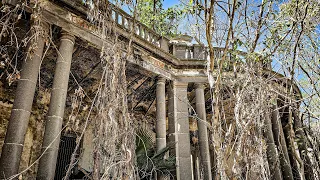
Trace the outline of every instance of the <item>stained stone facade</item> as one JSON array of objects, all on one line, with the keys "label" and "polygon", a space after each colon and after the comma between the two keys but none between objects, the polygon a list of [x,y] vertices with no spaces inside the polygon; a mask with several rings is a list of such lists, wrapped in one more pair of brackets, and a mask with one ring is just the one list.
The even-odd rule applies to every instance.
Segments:
[{"label": "stained stone facade", "polygon": [[[54,1],[44,0],[38,4],[42,9],[41,16],[43,31],[37,42],[37,48],[33,56],[27,61],[23,62],[20,80],[9,87],[3,78],[0,83],[0,112],[1,122],[0,136],[2,151],[0,162],[0,180],[17,174],[32,164],[39,156],[41,152],[45,152],[38,162],[27,171],[21,175],[22,179],[35,179],[54,179],[60,141],[60,137],[71,129],[62,130],[61,128],[70,115],[73,94],[78,82],[91,97],[98,87],[98,81],[102,71],[99,56],[99,51],[105,43],[111,42],[98,36],[95,32],[95,26],[86,20],[86,8],[79,1],[67,0]],[[132,38],[134,51],[136,58],[128,61],[126,73],[128,85],[128,106],[131,114],[136,117],[138,126],[144,126],[154,132],[157,150],[160,150],[170,142],[174,143],[174,148],[170,153],[176,156],[176,170],[174,178],[179,180],[198,179],[212,179],[214,171],[212,149],[210,141],[207,121],[212,117],[211,100],[206,67],[208,56],[207,48],[181,39],[170,40],[157,34],[137,21],[136,27],[132,27],[132,17],[116,7],[112,7],[112,19],[115,23],[115,30],[123,40],[124,48],[128,45],[129,33],[134,30]],[[89,159],[92,152],[92,144],[93,134],[89,131],[84,137],[85,143],[81,148],[79,167],[88,171],[92,170],[92,163]],[[41,66],[40,65],[44,51],[45,37],[49,31],[54,33],[54,39],[59,45],[59,53],[50,48],[45,57]],[[273,150],[275,145],[285,146],[285,138],[275,142],[272,137],[268,137]],[[282,76],[273,72],[266,66],[265,72],[281,80]],[[230,106],[229,111],[233,110],[233,102],[226,97],[226,106]],[[190,109],[195,109],[198,119],[194,120]],[[221,52],[222,48],[214,48],[218,57]],[[30,19],[26,18],[20,21],[30,24]],[[80,127],[84,119],[76,119]],[[226,72],[226,76],[232,76],[234,72]],[[38,81],[39,69],[41,73],[40,83]],[[69,78],[70,70],[73,74],[73,78]],[[231,65],[232,59],[228,56],[228,61]],[[42,86],[36,89],[38,82]],[[269,123],[269,130],[272,131],[272,127]],[[276,131],[282,131],[281,127]],[[238,54],[243,55],[243,51]],[[87,112],[84,108],[83,113]]]}]

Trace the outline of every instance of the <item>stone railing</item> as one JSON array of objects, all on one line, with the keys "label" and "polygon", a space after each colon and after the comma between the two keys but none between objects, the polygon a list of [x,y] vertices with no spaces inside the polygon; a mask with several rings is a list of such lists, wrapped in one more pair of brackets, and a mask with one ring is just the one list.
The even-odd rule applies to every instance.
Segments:
[{"label": "stone railing", "polygon": [[[170,53],[172,54],[179,59],[183,61],[198,60],[202,60],[204,61],[210,59],[209,55],[209,51],[208,47],[202,45],[183,42],[174,42],[170,44]],[[226,58],[226,60],[223,65],[224,69],[228,69],[232,68],[232,64],[234,63],[235,59],[228,51]],[[215,61],[215,66],[217,66],[217,60],[222,58],[223,54],[224,48],[218,47],[213,47],[214,51]],[[268,61],[264,62],[254,62],[258,65],[259,64],[265,68],[267,69],[271,69],[271,61]],[[248,54],[247,53],[242,51],[236,50],[238,51],[233,51],[239,57],[243,58],[243,61],[245,61],[244,57]]]},{"label": "stone railing", "polygon": [[[189,44],[182,42],[183,43],[180,42],[176,43],[172,43],[170,47],[170,51],[173,55],[181,60],[187,61],[188,60],[196,60],[205,61],[211,58],[209,56],[209,51],[208,47],[202,45],[196,44],[189,45]],[[219,59],[221,59],[223,54],[224,49],[219,47],[214,47],[214,55],[216,60]],[[225,66],[229,66],[232,62],[231,54],[229,53],[228,52],[226,59]],[[215,62],[215,65],[217,65],[217,62]]]},{"label": "stone railing", "polygon": [[[185,61],[205,61],[209,59],[209,52],[208,47],[202,45],[196,44],[192,44],[189,42],[180,41],[175,41],[171,42],[167,37],[159,35],[154,31],[142,23],[136,20],[130,15],[123,10],[117,7],[113,3],[108,3],[109,12],[107,16],[111,18],[109,19],[116,24],[120,31],[126,32],[127,36],[131,33],[140,41],[140,45],[147,47],[149,46],[149,49],[155,49],[156,53],[161,53],[165,52],[165,57],[170,58],[177,58],[177,60]],[[73,12],[83,18],[87,16],[88,8],[85,4],[83,0],[48,0],[52,1],[59,6],[67,6],[68,10]],[[219,47],[214,47],[215,60],[222,58],[223,48]],[[224,66],[232,65],[234,59],[229,52],[226,61]],[[17,0],[4,0],[4,3],[15,5],[17,4]],[[262,66],[268,69],[271,69],[271,62],[267,62],[262,64]],[[237,51],[236,54],[243,57],[247,54],[245,52]],[[81,21],[80,24],[84,22]],[[214,64],[217,65],[217,62]]]},{"label": "stone railing", "polygon": [[193,44],[195,45],[188,45],[185,43],[172,43],[170,50],[171,53],[176,57],[180,59],[192,59],[201,60],[205,60],[207,59],[209,54],[208,51],[207,47],[199,45]]},{"label": "stone railing", "polygon": [[[169,39],[165,37],[158,34],[154,31],[142,23],[136,20],[130,15],[123,10],[117,7],[114,4],[110,3],[108,4],[109,12],[109,16],[111,21],[115,22],[116,25],[122,29],[128,32],[133,32],[136,36],[145,41],[150,45],[151,44],[162,49],[167,52],[168,52],[168,47]],[[82,0],[56,0],[56,2],[61,2],[75,9],[85,15],[86,15],[88,9],[85,5]]]},{"label": "stone railing", "polygon": [[[108,6],[109,10],[109,14],[110,20],[116,24],[121,30],[128,33],[132,33],[139,39],[143,41],[142,45],[159,48],[164,51],[171,54],[182,61],[205,61],[209,59],[209,52],[208,47],[202,45],[196,44],[191,44],[190,42],[178,41],[171,41],[167,38],[158,34],[147,26],[140,22],[135,19],[130,15],[123,10],[111,3],[109,3]],[[55,2],[61,2],[71,7],[86,16],[88,8],[84,5],[83,0],[55,0]],[[223,65],[226,69],[231,69],[234,59],[229,52],[225,62]],[[223,51],[224,49],[220,47],[214,47],[215,60],[222,58]],[[246,53],[239,51],[238,50],[237,54],[244,57]],[[270,68],[270,63],[268,64],[264,64],[265,68]],[[217,65],[217,62],[214,63]]]},{"label": "stone railing", "polygon": [[[196,44],[189,45],[185,43],[172,43],[170,50],[171,53],[176,57],[183,60],[208,60],[209,58],[209,51],[208,47],[202,45]],[[214,52],[216,59],[222,58],[223,50],[225,49],[218,47],[214,47]],[[227,57],[229,58],[230,56],[228,53]]]},{"label": "stone railing", "polygon": [[[180,42],[172,42],[167,38],[158,34],[154,31],[142,23],[136,20],[130,15],[123,10],[111,3],[109,3],[108,6],[109,10],[109,14],[110,20],[114,22],[118,27],[127,32],[132,33],[132,30],[134,35],[140,39],[144,40],[147,45],[152,45],[157,47],[171,54],[177,58],[181,60],[207,60],[209,57],[208,48],[202,45],[196,44],[190,45],[190,43]],[[75,9],[79,12],[86,16],[88,8],[84,4],[82,0],[55,0],[55,2],[61,2]],[[216,47],[215,50],[216,59],[221,58],[223,48]],[[227,59],[230,59],[230,56],[228,55]]]},{"label": "stone railing", "polygon": [[168,41],[169,43],[169,39],[165,38],[166,37],[161,36],[145,25],[138,21],[134,20],[132,16],[131,16],[121,9],[117,7],[112,4],[110,4],[111,8],[111,15],[112,19],[117,25],[130,32],[133,30],[135,35],[156,46],[162,48],[161,46],[161,42],[160,41],[164,39]]}]

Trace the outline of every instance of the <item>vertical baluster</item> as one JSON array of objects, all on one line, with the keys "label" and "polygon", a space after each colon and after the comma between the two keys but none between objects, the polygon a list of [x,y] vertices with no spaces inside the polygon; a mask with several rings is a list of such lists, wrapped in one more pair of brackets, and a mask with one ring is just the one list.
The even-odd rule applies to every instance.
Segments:
[{"label": "vertical baluster", "polygon": [[160,48],[160,38],[158,37],[156,37],[155,44],[156,42],[156,46]]},{"label": "vertical baluster", "polygon": [[190,58],[193,59],[194,59],[194,47],[192,45],[190,52]]},{"label": "vertical baluster", "polygon": [[145,32],[144,28],[140,26],[141,33],[141,37],[144,38],[145,38]]},{"label": "vertical baluster", "polygon": [[149,34],[147,30],[145,28],[144,34],[145,32],[145,38],[148,42],[149,40]]},{"label": "vertical baluster", "polygon": [[128,30],[132,30],[130,28],[129,18],[126,18],[126,25]]},{"label": "vertical baluster", "polygon": [[151,42],[151,36],[149,30],[147,36],[147,41],[150,42]]},{"label": "vertical baluster", "polygon": [[127,24],[127,29],[131,32],[130,19],[131,18],[127,18],[127,22],[126,20]]},{"label": "vertical baluster", "polygon": [[139,32],[139,36],[142,37],[143,37],[142,34],[143,34],[142,30],[143,32],[141,25],[140,27],[140,23],[138,26]]},{"label": "vertical baluster", "polygon": [[130,21],[129,17],[126,17],[125,24],[126,29],[129,31],[131,31],[130,25]]},{"label": "vertical baluster", "polygon": [[188,49],[189,48],[185,47],[185,54],[184,58],[187,59],[188,59]]},{"label": "vertical baluster", "polygon": [[129,30],[128,22],[128,18],[126,16],[125,20],[124,25],[127,30]]},{"label": "vertical baluster", "polygon": [[[137,25],[136,24],[133,28],[135,31],[136,35],[138,35],[138,37],[140,33],[139,29],[139,26]],[[132,25],[133,27],[133,22]]]},{"label": "vertical baluster", "polygon": [[126,20],[124,16],[122,14],[122,21],[121,22],[122,26],[126,27],[125,26],[125,20]]},{"label": "vertical baluster", "polygon": [[114,10],[115,14],[115,23],[118,24],[118,21],[119,17],[118,12]]}]

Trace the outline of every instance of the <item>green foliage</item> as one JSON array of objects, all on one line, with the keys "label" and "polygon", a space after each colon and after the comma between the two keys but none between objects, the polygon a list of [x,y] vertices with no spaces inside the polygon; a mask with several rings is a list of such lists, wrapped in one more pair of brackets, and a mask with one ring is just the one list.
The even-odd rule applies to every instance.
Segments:
[{"label": "green foliage", "polygon": [[140,129],[137,131],[136,146],[136,159],[138,170],[138,171],[140,178],[145,179],[149,179],[153,177],[155,171],[158,174],[169,174],[173,171],[175,170],[175,157],[171,156],[165,159],[165,156],[167,152],[171,149],[171,145],[168,146],[157,152],[155,148],[154,140],[153,140],[151,132],[148,131],[144,129]]},{"label": "green foliage", "polygon": [[164,35],[170,36],[174,34],[177,34],[178,26],[178,21],[182,19],[184,16],[186,12],[184,9],[180,9],[180,8],[176,6],[168,8],[167,10],[163,9],[163,5],[162,0],[139,0],[137,6],[136,11],[137,9],[137,16],[140,22],[144,23],[147,26],[152,29],[159,34]]}]

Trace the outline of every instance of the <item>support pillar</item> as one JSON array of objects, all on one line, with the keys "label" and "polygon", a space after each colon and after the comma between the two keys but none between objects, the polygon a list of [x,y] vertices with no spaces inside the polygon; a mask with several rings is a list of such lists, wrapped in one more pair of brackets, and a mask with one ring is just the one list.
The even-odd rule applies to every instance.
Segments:
[{"label": "support pillar", "polygon": [[205,103],[204,94],[204,85],[202,84],[195,84],[196,102],[196,112],[198,116],[199,119],[197,120],[198,124],[199,141],[201,160],[202,165],[203,163],[204,171],[204,179],[212,179],[211,167],[210,156],[208,138],[207,126],[206,115]]},{"label": "support pillar", "polygon": [[267,148],[267,157],[269,165],[269,167],[271,175],[271,179],[276,180],[282,180],[282,176],[280,168],[278,155],[276,146],[274,142],[274,139],[272,130],[272,126],[269,114],[265,114],[265,120],[264,137],[266,138]]},{"label": "support pillar", "polygon": [[193,174],[194,180],[201,180],[201,173],[200,168],[201,166],[199,161],[200,161],[199,157],[200,155],[198,149],[198,147],[196,150],[192,152],[192,159],[193,165],[192,163],[193,167]]},{"label": "support pillar", "polygon": [[159,151],[166,147],[166,109],[165,105],[166,101],[165,96],[165,78],[161,77],[159,77],[157,82],[156,95],[156,120],[157,118],[156,127],[156,145],[157,151]]},{"label": "support pillar", "polygon": [[[166,79],[163,77],[159,77],[157,81],[156,94],[156,140],[156,147],[158,152],[165,148],[166,146],[166,108],[165,89],[165,85]],[[161,180],[166,179],[165,175],[161,174],[157,174],[158,179]]]},{"label": "support pillar", "polygon": [[169,88],[169,99],[168,106],[169,114],[168,113],[169,120],[169,138],[170,142],[175,142],[175,148],[172,153],[176,156],[176,176],[177,180],[192,180],[192,173],[190,143],[189,124],[188,109],[187,88],[188,84],[186,83],[174,81]]},{"label": "support pillar", "polygon": [[54,179],[57,158],[60,140],[60,135],[63,121],[64,111],[67,93],[68,83],[73,50],[74,45],[75,37],[69,34],[64,32],[60,39],[61,43],[59,48],[58,59],[57,59],[55,72],[52,90],[48,115],[46,122],[45,129],[44,138],[41,152],[45,154],[40,159],[38,172],[37,179],[42,180],[47,179],[51,180]]},{"label": "support pillar", "polygon": [[9,122],[8,125],[0,160],[0,179],[8,178],[18,173],[20,161],[23,149],[24,144],[25,136],[27,130],[33,102],[38,76],[42,58],[45,41],[45,37],[48,32],[49,26],[48,24],[43,22],[42,27],[42,31],[39,35],[36,40],[32,41],[32,47],[37,47],[33,51],[34,53],[29,55],[29,57],[23,62],[22,67],[21,76],[18,82],[14,101]]},{"label": "support pillar", "polygon": [[288,180],[293,180],[293,177],[292,170],[287,148],[284,134],[282,126],[281,121],[279,114],[279,112],[276,105],[273,106],[272,119],[271,117],[272,123],[272,129],[274,137],[275,144],[278,146],[279,152],[279,156],[281,168],[283,176],[283,179]]}]

